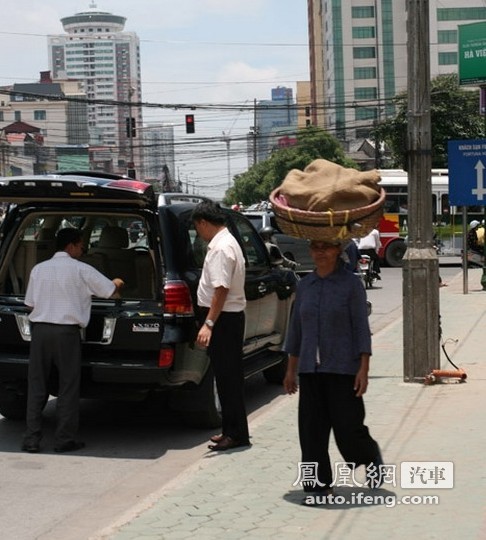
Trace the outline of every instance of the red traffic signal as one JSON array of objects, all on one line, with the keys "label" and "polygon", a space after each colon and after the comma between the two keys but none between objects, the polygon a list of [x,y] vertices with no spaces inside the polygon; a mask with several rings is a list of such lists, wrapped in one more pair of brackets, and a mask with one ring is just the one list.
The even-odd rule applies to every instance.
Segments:
[{"label": "red traffic signal", "polygon": [[191,134],[195,133],[195,124],[194,115],[192,114],[187,114],[186,116],[185,114],[185,119],[186,133]]}]

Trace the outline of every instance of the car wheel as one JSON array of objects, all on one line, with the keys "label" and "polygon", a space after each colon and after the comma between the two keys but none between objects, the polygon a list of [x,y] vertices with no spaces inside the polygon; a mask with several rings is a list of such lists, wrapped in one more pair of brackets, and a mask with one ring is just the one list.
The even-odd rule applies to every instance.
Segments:
[{"label": "car wheel", "polygon": [[397,240],[392,242],[387,246],[385,254],[385,260],[388,266],[393,267],[401,267],[403,263],[402,262],[403,257],[406,251],[406,245],[404,241],[400,240]]},{"label": "car wheel", "polygon": [[286,372],[287,368],[288,358],[286,353],[279,353],[280,361],[271,367],[267,368],[263,371],[263,375],[265,379],[268,383],[282,385]]},{"label": "car wheel", "polygon": [[206,373],[201,382],[195,389],[181,392],[175,391],[171,406],[175,409],[182,420],[185,424],[191,427],[202,428],[217,428],[221,426],[221,408],[212,369],[210,367]]},{"label": "car wheel", "polygon": [[6,390],[2,389],[2,393],[0,395],[0,414],[10,420],[24,420],[26,416],[27,400],[27,393],[18,392],[14,390]]}]

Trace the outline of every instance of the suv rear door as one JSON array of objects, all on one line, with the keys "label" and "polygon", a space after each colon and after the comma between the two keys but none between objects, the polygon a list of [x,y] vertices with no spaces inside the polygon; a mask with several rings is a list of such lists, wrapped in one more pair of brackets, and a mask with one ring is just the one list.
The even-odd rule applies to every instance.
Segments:
[{"label": "suv rear door", "polygon": [[[158,289],[157,268],[152,252],[159,248],[151,236],[156,217],[154,213],[155,199],[152,187],[146,183],[123,180],[99,179],[77,176],[48,176],[3,179],[0,183],[0,200],[11,204],[1,230],[0,261],[0,333],[5,353],[10,359],[2,358],[2,365],[16,358],[24,360],[30,336],[27,309],[23,302],[30,271],[35,264],[49,258],[55,251],[54,239],[57,229],[73,225],[84,230],[87,253],[82,259],[104,273],[108,278],[121,277],[127,282],[120,299],[93,299],[91,320],[84,333],[85,348],[90,352],[84,356],[91,367],[93,379],[101,381],[107,379],[107,371],[119,364],[138,366],[148,364],[157,365],[163,326],[163,314],[161,306],[162,291]],[[137,219],[147,225],[147,249],[131,249],[131,245],[109,248],[103,255],[100,243],[102,232],[107,226],[128,234],[129,223]],[[144,279],[136,279],[137,267],[143,272]],[[115,266],[106,266],[114,261],[117,254],[121,256]],[[131,272],[132,278],[125,277],[124,272]]]}]

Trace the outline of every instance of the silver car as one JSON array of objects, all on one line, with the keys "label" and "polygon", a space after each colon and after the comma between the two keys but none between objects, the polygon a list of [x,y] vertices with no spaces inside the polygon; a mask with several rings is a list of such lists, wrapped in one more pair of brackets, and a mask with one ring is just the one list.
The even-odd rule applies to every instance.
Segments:
[{"label": "silver car", "polygon": [[296,261],[299,265],[296,272],[305,272],[313,270],[315,266],[310,254],[309,245],[309,241],[305,239],[290,236],[283,233],[278,226],[274,213],[269,210],[248,210],[242,212],[245,216],[253,225],[258,232],[267,227],[272,227],[274,231],[273,237],[280,250],[286,258]]}]

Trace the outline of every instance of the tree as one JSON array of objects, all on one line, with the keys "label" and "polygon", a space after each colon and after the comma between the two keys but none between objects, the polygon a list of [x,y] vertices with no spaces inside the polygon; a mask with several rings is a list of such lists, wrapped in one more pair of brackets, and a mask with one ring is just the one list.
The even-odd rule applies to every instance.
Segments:
[{"label": "tree", "polygon": [[344,151],[338,140],[322,129],[312,126],[297,132],[297,145],[275,151],[268,159],[253,166],[246,172],[235,176],[233,187],[226,192],[224,203],[229,204],[241,202],[246,206],[263,200],[267,200],[271,191],[280,185],[289,171],[296,168],[302,170],[315,159],[321,158],[326,159],[347,167],[357,168],[355,162],[345,156]]},{"label": "tree", "polygon": [[[431,83],[431,111],[432,163],[433,168],[447,168],[447,140],[475,139],[484,136],[483,120],[479,112],[479,95],[477,89],[466,89],[459,86],[457,76],[453,74],[436,76]],[[384,141],[391,153],[392,167],[407,168],[407,130],[408,126],[407,117],[408,106],[407,101],[407,93],[405,92],[396,97],[395,101],[398,111],[395,118],[386,120],[376,128],[375,133],[377,140]]]}]

